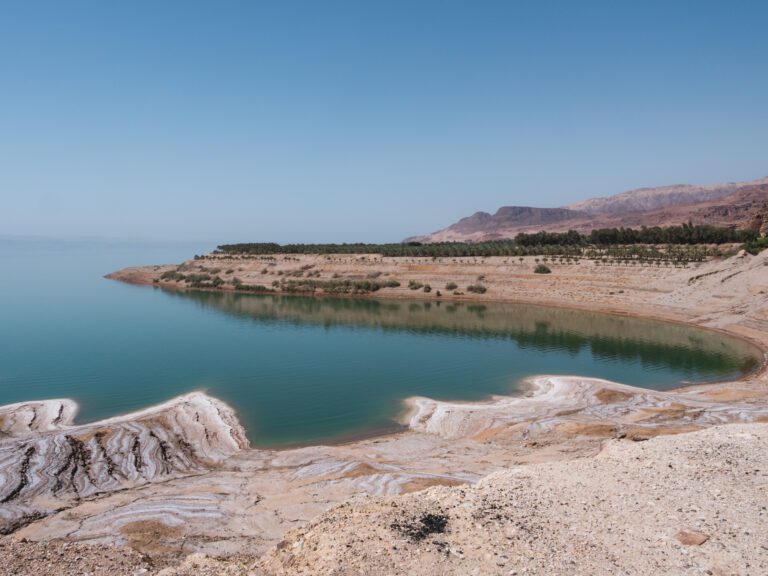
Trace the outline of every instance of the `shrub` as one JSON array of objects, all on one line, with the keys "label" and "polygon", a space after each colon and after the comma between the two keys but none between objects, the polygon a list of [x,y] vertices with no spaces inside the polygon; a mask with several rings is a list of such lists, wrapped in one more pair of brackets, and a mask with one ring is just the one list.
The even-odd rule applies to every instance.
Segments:
[{"label": "shrub", "polygon": [[475,285],[471,285],[467,286],[467,292],[479,294],[484,294],[487,290],[486,286],[481,285],[477,284]]},{"label": "shrub", "polygon": [[204,273],[202,274],[191,274],[186,276],[184,280],[187,283],[194,285],[199,285],[202,283],[212,280],[211,275]]},{"label": "shrub", "polygon": [[457,284],[453,282],[450,282],[445,285],[445,289],[449,291],[450,291],[454,290],[458,288],[458,286]]},{"label": "shrub", "polygon": [[413,280],[411,280],[410,282],[409,280],[408,288],[412,290],[417,290],[422,288],[423,284]]},{"label": "shrub", "polygon": [[431,292],[431,286],[428,284],[426,284],[425,286],[424,284],[423,290],[426,294],[427,293]]},{"label": "shrub", "polygon": [[379,289],[387,287],[396,287],[401,284],[396,281],[380,282],[369,280],[308,280],[289,280],[280,286],[284,292],[314,292],[319,289],[330,294],[365,294],[378,291]]},{"label": "shrub", "polygon": [[763,237],[753,241],[745,243],[743,247],[747,252],[753,255],[757,255],[759,253],[763,250],[768,249],[768,237]]},{"label": "shrub", "polygon": [[543,264],[540,264],[535,267],[534,272],[534,273],[539,274],[547,274],[551,273],[551,271],[549,267]]},{"label": "shrub", "polygon": [[164,272],[161,276],[161,279],[167,281],[180,281],[185,280],[186,276],[174,270]]}]

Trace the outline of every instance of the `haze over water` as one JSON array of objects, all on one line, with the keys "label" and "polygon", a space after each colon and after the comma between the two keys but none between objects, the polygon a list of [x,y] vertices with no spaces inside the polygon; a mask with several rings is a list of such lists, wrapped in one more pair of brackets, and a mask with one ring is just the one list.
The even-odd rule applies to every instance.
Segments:
[{"label": "haze over water", "polygon": [[104,274],[129,265],[175,262],[211,248],[199,245],[0,241],[0,266],[8,272],[0,285],[0,393],[0,404],[36,399],[69,397],[80,404],[79,421],[89,421],[145,407],[193,390],[203,390],[234,405],[255,445],[275,445],[317,442],[393,428],[404,397],[418,395],[444,399],[477,400],[492,394],[514,393],[522,379],[535,374],[574,374],[599,377],[650,388],[667,389],[682,382],[729,378],[753,368],[759,360],[754,350],[739,341],[693,328],[573,311],[516,305],[330,299],[195,292],[172,292],[123,284],[101,278]]}]

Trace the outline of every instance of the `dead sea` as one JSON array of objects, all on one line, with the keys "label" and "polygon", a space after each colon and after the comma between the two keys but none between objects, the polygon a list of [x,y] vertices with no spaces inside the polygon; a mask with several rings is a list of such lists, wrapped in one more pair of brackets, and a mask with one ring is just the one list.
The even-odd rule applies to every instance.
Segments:
[{"label": "dead sea", "polygon": [[[230,558],[221,567],[247,556],[251,567],[269,549],[261,565],[271,573],[296,573],[321,567],[300,542],[312,538],[313,518],[326,523],[345,510],[334,506],[351,498],[390,497],[403,504],[402,515],[418,502],[441,506],[458,496],[456,484],[473,484],[490,474],[519,469],[522,464],[568,460],[597,454],[605,443],[647,440],[657,436],[691,432],[723,424],[764,422],[768,417],[764,376],[741,365],[742,377],[714,383],[679,386],[680,379],[658,389],[628,385],[624,380],[557,374],[524,377],[517,396],[484,392],[476,401],[416,394],[401,398],[397,416],[405,431],[348,443],[283,449],[248,447],[238,405],[195,392],[154,408],[106,420],[72,418],[71,404],[21,405],[0,416],[9,427],[3,439],[3,531],[40,542],[61,538],[93,544],[126,544],[149,555],[157,567],[172,564],[190,552]],[[610,278],[595,276],[607,293],[623,290],[622,299],[632,299],[634,281],[643,285],[644,300],[624,303],[623,311],[665,317],[735,334],[735,341],[710,330],[689,332],[674,324],[653,325],[672,348],[667,366],[674,366],[681,342],[714,352],[709,346],[727,341],[756,360],[754,349],[743,342],[765,343],[766,334],[759,329],[766,307],[763,258],[706,263],[698,270],[652,271],[655,277],[638,278],[613,270]],[[514,336],[497,336],[509,319],[489,301],[464,302],[437,323],[422,301],[405,304],[411,317],[407,328],[401,325],[399,313],[383,299],[378,314],[353,330],[354,335],[412,331],[415,338],[455,338],[463,346],[477,342],[506,349],[524,342],[523,354],[533,354],[540,347],[568,345],[568,353],[600,353],[603,340],[620,342],[618,364],[635,362],[647,371],[659,350],[643,347],[641,321],[610,317],[615,324],[601,325],[581,313],[585,327],[601,326],[595,338],[553,329],[551,317],[545,327],[536,307],[506,308],[521,323]],[[112,283],[120,288],[181,304],[232,323],[247,331],[250,324],[281,323],[292,329],[335,330],[334,316],[344,330],[361,323],[358,305],[335,300],[336,311],[319,300],[301,299],[303,310],[299,313],[284,300],[243,299],[234,294],[204,295],[168,292]],[[557,280],[490,278],[497,295],[526,292],[538,304],[583,285],[582,271],[562,270]],[[341,557],[346,541],[341,530],[330,529],[323,544],[325,560]],[[602,298],[594,287],[584,297],[596,298],[595,309],[617,306],[616,298]],[[462,573],[461,557],[443,559],[447,573]],[[687,279],[704,271],[715,272],[706,277],[711,286],[690,285]],[[496,474],[480,484],[497,489],[509,480]],[[415,501],[397,495],[430,488]],[[543,310],[570,318],[563,307]],[[482,333],[472,336],[473,325],[485,326]],[[61,405],[69,419],[57,420]]]}]

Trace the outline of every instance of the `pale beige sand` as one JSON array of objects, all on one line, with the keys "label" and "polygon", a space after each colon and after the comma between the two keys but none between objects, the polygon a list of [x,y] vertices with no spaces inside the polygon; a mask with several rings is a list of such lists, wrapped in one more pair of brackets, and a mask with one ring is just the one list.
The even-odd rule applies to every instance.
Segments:
[{"label": "pale beige sand", "polygon": [[[425,492],[393,498],[356,499],[338,507],[301,528],[291,531],[282,543],[255,565],[270,574],[289,575],[494,575],[527,574],[545,575],[686,574],[740,575],[768,573],[766,490],[768,486],[768,424],[718,426],[700,432],[655,438],[643,443],[609,440],[597,457],[516,467],[490,475],[471,488],[432,488]],[[403,531],[402,526],[420,526],[426,514],[443,515],[446,520],[445,531],[416,540]],[[187,563],[182,570],[169,571],[168,575],[195,574]]]}]

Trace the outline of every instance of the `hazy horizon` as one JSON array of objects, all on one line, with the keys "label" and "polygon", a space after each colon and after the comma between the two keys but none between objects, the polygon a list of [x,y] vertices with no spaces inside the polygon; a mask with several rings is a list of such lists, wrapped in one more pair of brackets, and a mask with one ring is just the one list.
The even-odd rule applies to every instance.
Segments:
[{"label": "hazy horizon", "polygon": [[768,73],[767,5],[760,2],[648,2],[640,4],[585,2],[514,3],[488,0],[479,2],[232,2],[216,4],[195,1],[127,4],[76,2],[5,3],[0,21],[0,48],[4,54],[0,96],[0,236],[221,244],[239,241],[312,242],[391,242],[442,228],[469,214],[513,204],[552,207],[641,187],[747,181],[768,176]]}]

